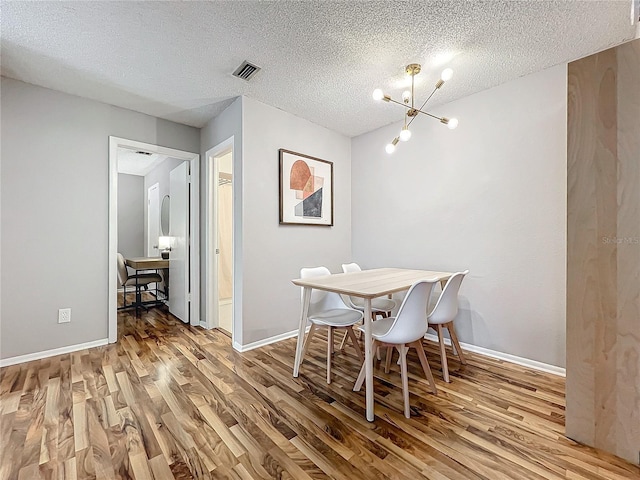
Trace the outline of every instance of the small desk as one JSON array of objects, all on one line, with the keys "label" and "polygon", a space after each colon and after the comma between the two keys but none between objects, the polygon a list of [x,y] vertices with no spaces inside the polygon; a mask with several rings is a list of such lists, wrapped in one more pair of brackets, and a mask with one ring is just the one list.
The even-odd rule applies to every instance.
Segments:
[{"label": "small desk", "polygon": [[162,269],[169,268],[169,259],[163,259],[160,257],[136,257],[134,258],[129,258],[125,259],[125,264],[133,269],[137,271],[142,270],[157,270]]},{"label": "small desk", "polygon": [[[139,271],[153,270],[157,271],[169,268],[169,260],[158,257],[136,257],[125,259],[125,265],[135,270],[137,275]],[[136,288],[136,313],[140,306],[151,305],[157,305],[162,302],[158,299],[158,289],[156,284],[156,300],[154,301],[142,302],[141,294],[138,288]],[[164,293],[166,299],[168,299],[168,295],[166,291]],[[165,279],[165,289],[166,287],[166,279],[163,274],[163,279]]]},{"label": "small desk", "polygon": [[374,421],[373,366],[373,360],[371,328],[371,299],[401,291],[407,290],[416,282],[422,280],[436,280],[442,283],[449,279],[454,273],[422,270],[416,270],[393,268],[376,269],[330,275],[308,279],[301,279],[291,280],[294,284],[303,288],[303,299],[294,364],[293,376],[298,377],[311,294],[312,289],[316,289],[363,298],[365,306],[364,315],[365,345],[366,401],[366,417],[368,421]]}]

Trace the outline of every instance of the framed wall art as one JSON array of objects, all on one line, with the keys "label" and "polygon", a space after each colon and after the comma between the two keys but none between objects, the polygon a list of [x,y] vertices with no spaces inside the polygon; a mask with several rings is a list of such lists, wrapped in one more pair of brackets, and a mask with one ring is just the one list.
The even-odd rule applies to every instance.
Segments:
[{"label": "framed wall art", "polygon": [[318,225],[333,226],[333,163],[322,159],[284,149],[279,149],[279,166],[280,224]]}]

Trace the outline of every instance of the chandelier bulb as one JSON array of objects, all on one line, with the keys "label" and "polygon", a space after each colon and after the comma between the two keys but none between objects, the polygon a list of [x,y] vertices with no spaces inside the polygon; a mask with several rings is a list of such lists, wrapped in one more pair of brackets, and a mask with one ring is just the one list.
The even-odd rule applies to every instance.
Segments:
[{"label": "chandelier bulb", "polygon": [[411,97],[411,92],[407,90],[405,91],[404,91],[402,95],[402,100],[403,98],[404,103],[409,103],[409,101]]},{"label": "chandelier bulb", "polygon": [[380,89],[376,89],[373,91],[373,95],[372,95],[374,100],[379,101],[383,99],[384,98],[384,94],[382,90]]},{"label": "chandelier bulb", "polygon": [[411,137],[412,133],[408,128],[406,125],[402,128],[402,129],[399,136],[399,139],[404,142],[408,141]]},{"label": "chandelier bulb", "polygon": [[395,151],[397,143],[398,143],[399,139],[399,137],[396,137],[392,142],[386,145],[385,149],[388,154],[392,154]]},{"label": "chandelier bulb", "polygon": [[447,124],[448,128],[453,130],[454,129],[457,127],[459,122],[457,118],[450,118]]},{"label": "chandelier bulb", "polygon": [[453,75],[453,71],[451,68],[447,68],[441,72],[441,80],[443,81],[447,81],[451,79]]}]

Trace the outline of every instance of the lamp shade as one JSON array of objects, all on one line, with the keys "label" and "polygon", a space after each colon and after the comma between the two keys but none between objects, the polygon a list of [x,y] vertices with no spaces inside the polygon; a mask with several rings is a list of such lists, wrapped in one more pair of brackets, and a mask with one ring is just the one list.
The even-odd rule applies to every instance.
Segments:
[{"label": "lamp shade", "polygon": [[158,240],[158,246],[159,250],[166,250],[170,249],[171,245],[171,237],[167,236],[160,236]]}]

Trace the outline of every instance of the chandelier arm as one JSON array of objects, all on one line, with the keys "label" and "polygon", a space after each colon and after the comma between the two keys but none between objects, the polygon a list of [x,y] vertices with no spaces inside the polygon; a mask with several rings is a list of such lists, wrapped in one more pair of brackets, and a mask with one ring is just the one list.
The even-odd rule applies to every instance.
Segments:
[{"label": "chandelier arm", "polygon": [[424,114],[437,120],[442,121],[444,117],[439,117],[435,115],[429,113],[419,109],[414,109],[420,113]]},{"label": "chandelier arm", "polygon": [[401,102],[399,102],[391,98],[388,99],[389,102],[397,104],[407,109],[408,110],[410,110],[412,107],[408,105]]},{"label": "chandelier arm", "polygon": [[429,96],[424,102],[418,110],[420,110],[425,107],[426,104],[432,97],[438,89],[437,87],[436,87]]},{"label": "chandelier arm", "polygon": [[[439,117],[419,109],[414,109],[418,112],[421,113],[438,120],[442,122],[442,121],[444,117]],[[408,128],[416,117],[417,118],[415,115],[407,125]]]},{"label": "chandelier arm", "polygon": [[[427,99],[423,103],[419,109],[417,109],[404,103],[399,102],[391,98],[387,99],[391,102],[399,105],[409,110],[413,109],[419,112],[441,121],[443,118],[427,113],[422,110],[426,104],[432,97],[439,88],[434,88],[434,89]],[[414,116],[407,125],[407,127],[410,126],[413,121],[416,117]],[[413,92],[412,94],[412,104],[413,102]]]}]

